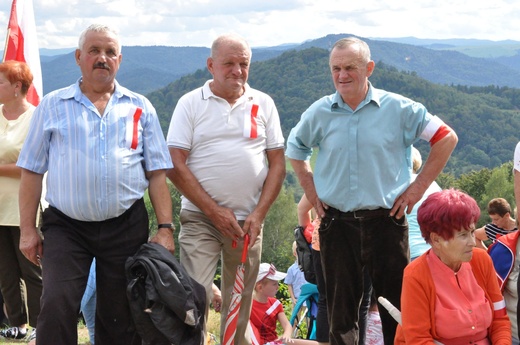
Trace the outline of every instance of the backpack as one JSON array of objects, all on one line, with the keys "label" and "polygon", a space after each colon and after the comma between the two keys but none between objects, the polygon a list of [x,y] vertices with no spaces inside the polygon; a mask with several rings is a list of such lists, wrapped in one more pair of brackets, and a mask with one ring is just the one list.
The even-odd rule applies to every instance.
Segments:
[{"label": "backpack", "polygon": [[304,235],[304,227],[299,226],[294,229],[294,233],[296,244],[296,249],[298,265],[300,269],[304,274],[305,280],[309,283],[316,284],[316,280],[312,257],[311,244],[307,242],[307,241]]}]

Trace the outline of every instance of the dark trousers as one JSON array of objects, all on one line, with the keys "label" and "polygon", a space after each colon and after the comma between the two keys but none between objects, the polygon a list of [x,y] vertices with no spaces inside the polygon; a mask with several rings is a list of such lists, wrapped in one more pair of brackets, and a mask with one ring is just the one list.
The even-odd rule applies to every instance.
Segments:
[{"label": "dark trousers", "polygon": [[56,209],[51,207],[44,212],[42,230],[44,236],[42,265],[43,269],[43,292],[41,302],[41,310],[38,320],[38,328],[37,345],[77,345],[77,323],[81,300],[86,287],[92,260],[96,257],[96,277],[97,297],[95,327],[95,345],[121,345],[140,344],[130,313],[126,292],[127,282],[125,272],[125,262],[128,257],[133,255],[148,238],[148,215],[142,199],[135,202],[133,206],[119,217],[97,222],[85,222],[72,219]]},{"label": "dark trousers", "polygon": [[37,319],[40,312],[40,299],[42,292],[42,272],[40,267],[33,264],[22,254],[19,248],[20,236],[20,228],[16,226],[0,226],[0,290],[4,298],[4,301],[10,326],[20,326],[29,322],[30,326],[37,327]]},{"label": "dark trousers", "polygon": [[[359,343],[359,310],[364,292],[364,269],[368,271],[376,296],[383,296],[400,309],[400,299],[403,271],[409,260],[408,237],[408,225],[404,217],[398,220],[387,215],[388,211],[382,210],[372,213],[367,213],[362,217],[354,216],[350,213],[345,214],[330,207],[319,228],[322,266],[326,284],[327,305],[330,325],[330,345],[340,344],[355,345]],[[393,344],[397,323],[387,312],[384,308],[380,308],[385,344]]]},{"label": "dark trousers", "polygon": [[372,292],[372,288],[371,279],[367,268],[365,267],[363,270],[363,295],[361,303],[359,309],[359,318],[358,322],[359,328],[359,345],[365,345],[367,324],[368,322],[368,314],[370,307],[371,298]]},{"label": "dark trousers", "polygon": [[[319,294],[319,299],[317,303],[318,309],[316,319],[316,341],[323,343],[329,343],[329,325],[327,311],[326,289],[321,262],[321,256],[320,251],[312,250],[313,261],[313,265],[316,276],[316,283]],[[365,345],[366,331],[372,291],[372,287],[368,270],[364,269],[363,271],[364,277],[364,289],[362,302],[359,309],[359,319],[358,323],[359,327],[359,345]]]},{"label": "dark trousers", "polygon": [[323,343],[329,343],[329,325],[327,315],[327,302],[326,295],[325,284],[321,262],[321,251],[312,250],[313,264],[314,268],[316,277],[316,283],[319,294],[319,298],[317,303],[318,307],[317,315],[316,320],[316,341]]}]

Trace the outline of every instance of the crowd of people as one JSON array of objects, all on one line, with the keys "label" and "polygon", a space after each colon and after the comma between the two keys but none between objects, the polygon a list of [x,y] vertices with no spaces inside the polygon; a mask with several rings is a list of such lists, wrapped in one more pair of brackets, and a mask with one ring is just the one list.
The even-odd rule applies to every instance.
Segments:
[{"label": "crowd of people", "polygon": [[[271,97],[247,84],[252,52],[247,40],[233,33],[214,39],[206,65],[213,78],[178,99],[165,139],[155,109],[148,99],[120,85],[115,79],[122,60],[121,43],[116,29],[95,23],[82,31],[74,57],[82,75],[74,85],[48,93],[35,108],[24,99],[33,77],[24,62],[0,63],[0,223],[0,290],[4,298],[10,327],[0,332],[1,337],[26,340],[37,345],[77,345],[77,319],[80,308],[86,314],[93,343],[104,345],[148,344],[146,337],[136,329],[127,292],[126,260],[148,241],[175,253],[172,201],[167,184],[168,178],[182,194],[178,256],[187,274],[204,288],[207,302],[202,321],[207,320],[210,303],[221,312],[221,344],[233,306],[237,267],[242,267],[240,307],[232,341],[238,345],[274,343],[361,344],[518,344],[517,291],[518,272],[517,225],[510,206],[501,199],[491,200],[488,211],[493,225],[475,229],[481,211],[470,195],[454,189],[442,190],[434,183],[458,142],[456,132],[417,101],[374,87],[369,79],[375,68],[367,43],[355,37],[340,38],[330,49],[329,64],[335,92],[312,103],[284,141],[277,108]],[[319,295],[315,340],[293,340],[292,327],[275,296],[281,278],[289,283],[292,302],[296,304],[303,281],[293,265],[288,276],[267,263],[261,263],[263,223],[280,191],[286,174],[285,157],[290,161],[305,195],[299,203],[299,225],[305,228],[311,225],[313,266]],[[143,199],[147,192],[159,226],[150,239],[148,214]],[[419,139],[430,143],[430,153],[424,165],[412,148]],[[520,151],[515,153],[515,191],[520,199]],[[375,303],[376,296],[383,296],[398,312],[398,316]],[[220,290],[212,283],[219,263],[221,268]],[[375,338],[374,319],[380,320],[382,336]],[[476,246],[479,241],[488,241],[490,255]],[[310,158],[315,147],[320,147],[313,167]],[[408,213],[417,219],[413,224],[407,221]],[[277,321],[284,333],[276,334]]]}]

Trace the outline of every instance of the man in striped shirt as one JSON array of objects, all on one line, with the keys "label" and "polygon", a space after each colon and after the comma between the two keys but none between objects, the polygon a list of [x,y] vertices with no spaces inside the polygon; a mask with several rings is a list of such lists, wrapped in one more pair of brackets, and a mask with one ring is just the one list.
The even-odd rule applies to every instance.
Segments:
[{"label": "man in striped shirt", "polygon": [[[147,188],[160,228],[151,240],[174,252],[171,198],[166,183],[166,170],[173,167],[155,110],[146,98],[119,85],[115,79],[122,58],[120,42],[117,33],[110,27],[95,24],[90,26],[81,34],[75,56],[81,71],[81,77],[74,85],[47,94],[36,109],[27,138],[17,163],[22,169],[20,196],[21,235],[20,249],[29,260],[43,266],[43,291],[39,316],[37,341],[41,344],[64,345],[77,344],[77,320],[81,299],[86,286],[92,260],[96,257],[97,303],[95,330],[95,344],[141,344],[133,325],[126,295],[125,260],[147,242],[149,234],[148,216],[143,197]],[[47,207],[43,215],[43,244],[35,224],[43,176],[47,172]]]}]

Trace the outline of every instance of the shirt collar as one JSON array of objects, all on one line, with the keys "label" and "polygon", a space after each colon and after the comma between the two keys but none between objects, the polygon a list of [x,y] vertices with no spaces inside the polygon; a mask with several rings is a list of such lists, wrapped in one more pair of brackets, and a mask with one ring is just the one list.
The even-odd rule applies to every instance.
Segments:
[{"label": "shirt collar", "polygon": [[[369,80],[368,82],[368,90],[367,94],[365,98],[358,107],[359,108],[371,102],[373,102],[379,106],[380,108],[380,96],[378,90],[379,89],[374,88],[370,82]],[[332,100],[331,109],[342,108],[348,108],[350,109],[344,102],[340,94],[336,91],[334,95]]]},{"label": "shirt collar", "polygon": [[[208,100],[210,97],[221,98],[217,96],[211,91],[210,84],[213,80],[214,79],[212,79],[206,81],[201,90],[201,96],[203,100]],[[247,95],[249,98],[253,95],[249,95],[250,87],[247,82],[244,87],[245,90],[243,95],[240,98],[240,99]]]},{"label": "shirt collar", "polygon": [[[63,99],[68,99],[73,98],[78,101],[80,100],[83,95],[80,86],[82,80],[81,76],[75,83],[65,88],[61,91],[60,96]],[[127,89],[123,87],[114,79],[115,89],[113,95],[118,98],[125,96],[132,97],[131,92]]]},{"label": "shirt collar", "polygon": [[428,252],[428,260],[431,265],[430,268],[438,271],[442,273],[442,275],[453,276],[457,274],[460,274],[469,270],[471,270],[470,265],[468,262],[462,262],[461,265],[460,269],[456,272],[455,272],[449,267],[430,249]]}]

